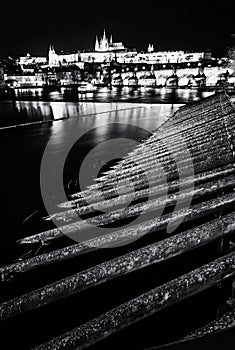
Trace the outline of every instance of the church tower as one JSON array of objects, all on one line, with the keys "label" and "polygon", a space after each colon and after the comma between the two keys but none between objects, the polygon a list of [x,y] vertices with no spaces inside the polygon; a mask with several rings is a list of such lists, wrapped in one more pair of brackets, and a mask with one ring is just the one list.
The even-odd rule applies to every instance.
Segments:
[{"label": "church tower", "polygon": [[106,36],[105,30],[104,28],[103,37],[101,41],[100,48],[101,51],[108,51],[109,47],[109,45],[108,40]]},{"label": "church tower", "polygon": [[99,42],[97,35],[96,38],[95,47],[95,51],[100,51],[100,52],[104,51],[108,51],[109,45],[107,37],[106,39],[106,34],[104,29],[103,36],[103,38],[102,36]]},{"label": "church tower", "polygon": [[95,47],[95,51],[99,51],[100,44],[99,43],[98,37],[96,35]]},{"label": "church tower", "polygon": [[99,39],[97,35],[95,41],[95,51],[100,52],[109,52],[119,50],[125,50],[125,48],[122,42],[114,43],[113,42],[113,38],[111,34],[109,38],[108,36],[107,38],[106,33],[104,28],[103,34]]},{"label": "church tower", "polygon": [[154,52],[154,49],[153,44],[149,44],[148,49],[148,53],[150,53]]},{"label": "church tower", "polygon": [[50,67],[57,66],[59,65],[59,61],[58,56],[56,53],[53,45],[50,45],[49,48],[48,59],[48,63]]}]

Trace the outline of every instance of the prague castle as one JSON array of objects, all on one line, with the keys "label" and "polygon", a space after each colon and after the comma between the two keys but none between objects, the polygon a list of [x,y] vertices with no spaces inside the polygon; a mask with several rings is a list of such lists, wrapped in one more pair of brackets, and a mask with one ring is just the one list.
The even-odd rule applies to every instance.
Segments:
[{"label": "prague castle", "polygon": [[66,66],[75,64],[80,66],[84,63],[108,63],[114,60],[119,63],[129,64],[163,64],[188,63],[199,62],[204,59],[209,61],[211,58],[211,52],[195,52],[175,51],[171,50],[167,51],[159,51],[155,50],[153,44],[148,45],[146,52],[138,52],[134,49],[129,49],[124,46],[122,42],[113,42],[112,35],[107,36],[104,29],[103,35],[100,37],[96,36],[95,41],[94,49],[89,51],[77,51],[73,53],[57,53],[53,45],[49,47],[48,57],[31,57],[30,55],[24,56],[19,58],[19,62],[23,67],[32,64],[34,62],[52,67]]}]

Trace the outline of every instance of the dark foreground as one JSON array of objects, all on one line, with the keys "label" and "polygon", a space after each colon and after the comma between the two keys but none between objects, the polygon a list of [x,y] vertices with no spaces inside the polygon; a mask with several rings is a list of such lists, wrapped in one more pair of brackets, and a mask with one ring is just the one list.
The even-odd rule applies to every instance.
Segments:
[{"label": "dark foreground", "polygon": [[[22,233],[18,240],[23,249],[30,247],[35,253],[13,264],[1,268],[2,303],[0,309],[4,339],[11,349],[14,340],[11,334],[17,337],[20,349],[29,349],[35,346],[39,349],[128,349],[143,349],[176,341],[193,332],[207,334],[211,323],[216,330],[230,328],[234,325],[235,315],[233,308],[233,277],[235,272],[234,233],[235,205],[234,186],[234,140],[235,112],[227,95],[217,95],[194,105],[184,107],[152,134],[143,136],[146,140],[104,175],[87,191],[75,193],[58,208],[54,204],[54,214],[43,223],[45,229],[26,234]],[[112,229],[98,236],[92,234],[90,225]],[[104,200],[97,195],[97,189],[102,191]],[[165,176],[159,171],[159,162],[163,168]],[[87,240],[81,239],[85,231]],[[82,221],[77,220],[77,215],[82,216]]]}]

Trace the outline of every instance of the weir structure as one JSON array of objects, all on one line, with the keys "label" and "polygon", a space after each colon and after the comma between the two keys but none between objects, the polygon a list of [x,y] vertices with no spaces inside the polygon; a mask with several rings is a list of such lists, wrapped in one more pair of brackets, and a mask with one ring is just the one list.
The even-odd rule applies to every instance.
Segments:
[{"label": "weir structure", "polygon": [[[216,313],[201,321],[195,329],[180,332],[185,340],[235,326],[235,317],[233,281],[235,273],[234,231],[235,227],[235,181],[234,170],[235,110],[227,94],[217,94],[195,103],[182,107],[164,124],[123,159],[100,177],[97,182],[85,191],[73,194],[68,202],[59,204],[59,211],[44,219],[58,223],[58,227],[24,237],[16,243],[24,245],[48,244],[48,252],[0,268],[1,288],[9,284],[11,291],[0,304],[0,316],[3,327],[11,327],[12,322],[17,328],[29,318],[34,323],[40,316],[46,323],[54,304],[59,309],[71,308],[71,299],[75,309],[79,298],[86,304],[82,310],[87,315],[74,317],[72,322],[64,319],[59,310],[60,327],[55,330],[49,323],[45,337],[40,335],[25,347],[41,350],[56,349],[103,349],[114,348],[115,343],[122,344],[117,334],[133,334],[133,326],[153,317],[162,318],[167,310],[188,300],[194,301],[201,294],[206,299],[205,292],[219,293],[220,299],[216,305]],[[116,224],[114,232],[77,243],[64,239],[64,234],[76,234],[83,230],[90,231],[90,225],[102,226]],[[143,219],[136,224],[135,220],[125,228],[117,224],[143,214]],[[166,182],[158,175],[157,167],[159,161],[164,168]],[[111,301],[100,298],[96,293],[101,292],[107,295],[113,291]],[[162,205],[165,209],[160,217],[154,214]],[[182,152],[182,139],[187,146],[188,152]],[[41,282],[31,280],[43,275],[45,279]],[[82,221],[76,221],[77,215],[86,215]],[[134,187],[134,198],[129,186],[130,180]],[[97,189],[102,189],[103,200],[97,194]],[[123,297],[116,296],[122,289],[126,291]],[[123,210],[118,206],[131,202],[131,203]],[[147,181],[142,169],[148,169]],[[13,287],[20,284],[22,288],[12,291]],[[194,173],[188,170],[192,161]],[[169,230],[169,224],[175,225],[175,230]],[[96,307],[91,301],[97,297]],[[133,349],[138,348],[132,338]],[[116,248],[108,247],[116,244]]]}]

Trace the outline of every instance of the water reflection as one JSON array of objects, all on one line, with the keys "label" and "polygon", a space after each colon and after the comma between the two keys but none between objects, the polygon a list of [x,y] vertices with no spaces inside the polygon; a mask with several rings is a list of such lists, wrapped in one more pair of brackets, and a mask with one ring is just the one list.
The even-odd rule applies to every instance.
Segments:
[{"label": "water reflection", "polygon": [[[19,101],[11,102],[0,102],[0,114],[1,116],[0,127],[19,125],[27,123],[40,123],[40,122],[57,120],[72,118],[80,118],[101,115],[108,113],[112,113],[112,118],[119,118],[120,116],[119,112],[122,110],[127,112],[122,113],[122,118],[139,118],[137,103],[119,102],[104,103],[86,102],[82,102],[78,103],[74,102],[57,102],[53,101],[49,102],[43,101]],[[143,104],[148,109],[147,104]],[[128,112],[130,108],[132,112]]]},{"label": "water reflection", "polygon": [[[127,103],[170,103],[172,104],[196,101],[213,93],[211,92],[204,92],[194,89],[180,89],[158,88],[146,88],[144,87],[138,88],[118,87],[110,89],[106,87],[86,91],[86,90],[81,91],[78,87],[73,88],[63,88],[52,91],[41,88],[31,89],[16,89],[17,101],[12,102],[0,101],[0,111],[1,117],[0,126],[4,126],[17,125],[27,123],[34,123],[64,119],[104,112],[105,113],[109,110],[119,110],[121,101],[125,102],[124,108],[128,108]],[[117,103],[119,103],[119,107],[117,108]]]},{"label": "water reflection", "polygon": [[112,100],[129,100],[131,99],[138,100],[139,98],[148,99],[150,103],[163,102],[174,102],[175,98],[181,103],[185,103],[190,100],[191,101],[201,98],[213,93],[214,92],[203,92],[197,89],[175,89],[163,87],[162,88],[142,87],[114,87],[110,88],[104,87],[99,88],[91,87],[93,88],[69,87],[62,87],[55,90],[50,90],[42,88],[28,89],[16,89],[16,95],[17,99],[24,100],[28,99],[35,100],[60,101],[77,101],[81,100],[86,101],[98,101],[109,102]]}]

